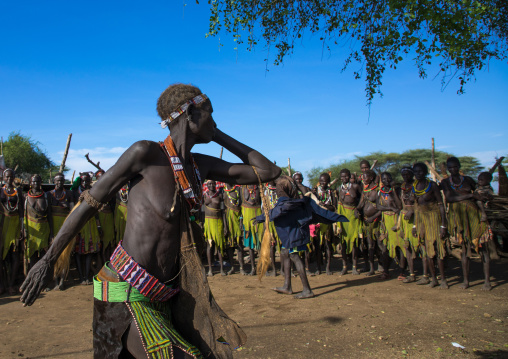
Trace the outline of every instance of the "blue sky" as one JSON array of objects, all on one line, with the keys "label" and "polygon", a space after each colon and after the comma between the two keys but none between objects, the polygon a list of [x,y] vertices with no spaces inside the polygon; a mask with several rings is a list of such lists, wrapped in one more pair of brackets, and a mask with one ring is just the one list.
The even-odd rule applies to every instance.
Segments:
[{"label": "blue sky", "polygon": [[[274,50],[260,46],[249,52],[240,47],[237,51],[230,35],[205,38],[208,29],[209,11],[205,0],[199,6],[190,0],[186,2],[171,1],[157,2],[40,1],[2,2],[0,6],[0,133],[5,139],[11,131],[18,131],[40,142],[55,163],[60,163],[68,134],[74,134],[67,164],[74,171],[92,170],[83,155],[89,152],[92,159],[108,169],[124,150],[137,140],[164,140],[168,131],[160,128],[155,108],[157,98],[168,85],[177,82],[196,84],[212,99],[215,121],[223,131],[256,149],[281,165],[285,165],[289,156],[293,167],[304,172],[316,166],[324,166],[378,150],[389,152],[429,146],[434,136],[437,148],[459,155],[473,155],[486,165],[491,165],[496,155],[508,155],[508,64],[493,60],[485,70],[478,72],[476,81],[467,85],[465,95],[457,96],[458,82],[453,80],[443,92],[436,69],[429,69],[429,79],[421,80],[410,58],[405,59],[396,70],[387,71],[383,79],[383,98],[376,97],[369,111],[365,101],[364,80],[354,80],[352,68],[344,73],[340,72],[347,48],[333,48],[331,53],[326,52],[317,37],[307,36],[283,66],[266,65],[265,58],[273,61]],[[195,151],[219,156],[220,146],[212,144],[197,146]],[[234,156],[225,152],[225,160],[236,161]]]}]

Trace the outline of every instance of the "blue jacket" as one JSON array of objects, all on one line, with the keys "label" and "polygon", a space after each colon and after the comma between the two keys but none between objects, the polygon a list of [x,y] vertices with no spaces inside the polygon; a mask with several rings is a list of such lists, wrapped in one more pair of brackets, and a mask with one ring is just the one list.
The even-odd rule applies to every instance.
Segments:
[{"label": "blue jacket", "polygon": [[[270,221],[273,221],[278,235],[284,248],[292,248],[304,245],[310,242],[310,232],[309,225],[318,223],[331,224],[335,222],[348,222],[347,218],[334,212],[324,209],[314,202],[311,198],[307,197],[300,199],[293,199],[286,197],[280,197],[273,209],[269,211]],[[256,217],[257,221],[261,222],[265,221],[265,217],[263,213],[262,215]]]}]

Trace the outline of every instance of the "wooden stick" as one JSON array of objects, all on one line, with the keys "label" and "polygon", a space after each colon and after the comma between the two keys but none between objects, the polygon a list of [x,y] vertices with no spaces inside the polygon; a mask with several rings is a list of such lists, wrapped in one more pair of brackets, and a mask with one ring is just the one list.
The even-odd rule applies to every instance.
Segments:
[{"label": "wooden stick", "polygon": [[430,171],[433,176],[440,181],[444,180],[443,179],[443,178],[436,170],[428,161],[424,161],[425,165],[426,164]]},{"label": "wooden stick", "polygon": [[373,170],[375,170],[373,169],[377,166],[378,160],[374,160],[372,166],[371,164],[371,168],[369,169]]},{"label": "wooden stick", "polygon": [[100,166],[100,162],[95,163],[89,158],[89,154],[88,152],[85,156],[85,157],[89,163],[90,163],[99,170],[104,171]]},{"label": "wooden stick", "polygon": [[291,171],[290,158],[288,158],[288,175],[291,177],[292,176]]},{"label": "wooden stick", "polygon": [[224,147],[221,147],[220,158],[221,160],[223,156],[223,151]]},{"label": "wooden stick", "polygon": [[70,144],[72,136],[72,132],[71,134],[69,134],[67,141],[66,146],[61,164],[59,170],[60,173],[63,173],[63,169],[64,170]]},{"label": "wooden stick", "polygon": [[[431,157],[431,164],[435,171],[436,168],[435,157],[435,142],[433,137],[432,140]],[[431,171],[431,175],[433,180],[435,181],[436,179],[435,173]]]},{"label": "wooden stick", "polygon": [[489,168],[489,173],[493,174],[497,168],[501,163],[504,159],[505,158],[504,156],[499,158],[498,158],[495,163],[493,167],[490,170]]},{"label": "wooden stick", "polygon": [[74,178],[75,174],[76,171],[74,169],[71,181],[72,184],[74,182]]}]

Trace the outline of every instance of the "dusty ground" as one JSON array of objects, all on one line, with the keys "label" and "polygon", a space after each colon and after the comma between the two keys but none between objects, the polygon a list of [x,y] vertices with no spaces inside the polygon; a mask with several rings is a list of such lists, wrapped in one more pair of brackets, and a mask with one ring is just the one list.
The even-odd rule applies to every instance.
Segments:
[{"label": "dusty ground", "polygon": [[[225,277],[215,276],[209,280],[217,301],[230,316],[238,321],[248,336],[248,342],[236,353],[235,358],[346,358],[362,357],[383,358],[443,358],[453,356],[468,358],[508,358],[508,275],[507,260],[492,265],[493,291],[481,292],[481,265],[475,261],[472,266],[472,287],[465,291],[458,288],[460,269],[458,260],[451,259],[448,265],[451,286],[449,290],[432,289],[411,284],[403,284],[395,279],[382,283],[375,277],[354,276],[324,275],[309,278],[317,298],[298,300],[274,292],[270,289],[282,283],[282,277],[264,278],[261,283],[254,277],[245,277],[238,274]],[[72,284],[66,291],[45,293],[31,308],[23,308],[16,297],[0,296],[0,358],[92,358],[92,287]],[[300,278],[293,278],[294,291],[301,289]],[[452,341],[464,345],[465,350],[453,347]]]}]

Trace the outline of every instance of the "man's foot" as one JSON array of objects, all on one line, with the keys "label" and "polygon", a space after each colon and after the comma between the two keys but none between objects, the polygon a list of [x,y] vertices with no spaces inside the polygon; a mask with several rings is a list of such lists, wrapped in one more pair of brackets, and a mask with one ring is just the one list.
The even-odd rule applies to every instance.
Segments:
[{"label": "man's foot", "polygon": [[343,268],[341,272],[340,273],[341,276],[344,275],[348,274],[347,273],[347,268]]},{"label": "man's foot", "polygon": [[385,273],[382,273],[379,277],[380,280],[388,280],[390,278],[389,274],[384,272]]},{"label": "man's foot", "polygon": [[221,274],[221,276],[226,276],[227,275],[226,272],[222,271],[220,272]]},{"label": "man's foot", "polygon": [[247,275],[251,276],[255,276],[256,274],[256,270],[252,269],[254,270],[250,270],[252,271]]},{"label": "man's foot", "polygon": [[401,282],[406,283],[411,283],[416,281],[416,278],[414,274],[409,276],[408,276]]},{"label": "man's foot", "polygon": [[243,275],[247,275],[247,274],[243,268],[240,268],[240,274]]},{"label": "man's foot", "polygon": [[86,280],[82,280],[80,283],[80,285],[87,285],[87,281]]},{"label": "man's foot", "polygon": [[207,276],[209,277],[213,277],[213,273],[210,269],[210,271],[208,271]]},{"label": "man's foot", "polygon": [[318,270],[313,274],[317,275],[321,275],[321,272],[322,271]]},{"label": "man's foot", "polygon": [[433,288],[439,285],[438,281],[436,280],[438,279],[433,278],[428,285],[428,287]]},{"label": "man's foot", "polygon": [[428,276],[424,276],[421,278],[415,283],[418,285],[426,285],[430,283],[430,280]]},{"label": "man's foot", "polygon": [[277,288],[272,288],[273,290],[277,292],[277,293],[290,295],[293,294],[292,289],[290,289],[283,287],[275,287]]},{"label": "man's foot", "polygon": [[328,269],[326,271],[327,276],[328,275],[333,275],[332,271]]},{"label": "man's foot", "polygon": [[481,289],[483,291],[490,291],[492,289],[491,284],[490,282],[485,282]]},{"label": "man's foot", "polygon": [[469,288],[469,282],[463,282],[460,286],[459,284],[459,289],[465,289]]},{"label": "man's foot", "polygon": [[353,267],[352,271],[352,275],[359,275],[360,273],[360,271],[355,267]]},{"label": "man's foot", "polygon": [[384,271],[384,267],[382,265],[378,264],[378,267],[377,272],[383,273]]},{"label": "man's foot", "polygon": [[446,280],[441,280],[440,289],[449,289],[449,288],[448,284]]},{"label": "man's foot", "polygon": [[311,270],[306,270],[306,275],[308,276],[312,276],[315,274],[310,271]]},{"label": "man's foot", "polygon": [[367,272],[366,271],[365,276],[371,276],[375,275],[375,271],[373,270],[371,270]]},{"label": "man's foot", "polygon": [[294,296],[295,299],[300,299],[313,298],[315,296],[313,292],[312,291],[308,292],[303,292],[302,290],[302,292]]},{"label": "man's foot", "polygon": [[272,271],[268,271],[266,272],[266,276],[271,277],[275,277],[276,275],[276,271],[274,270]]}]

